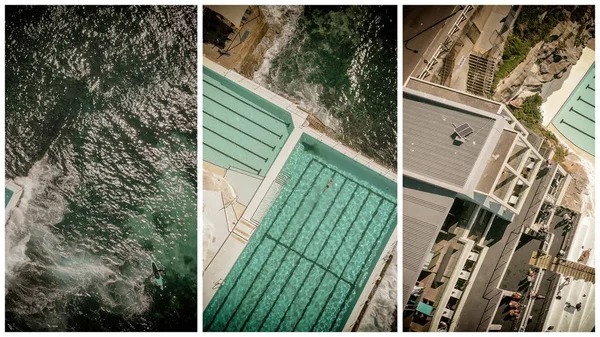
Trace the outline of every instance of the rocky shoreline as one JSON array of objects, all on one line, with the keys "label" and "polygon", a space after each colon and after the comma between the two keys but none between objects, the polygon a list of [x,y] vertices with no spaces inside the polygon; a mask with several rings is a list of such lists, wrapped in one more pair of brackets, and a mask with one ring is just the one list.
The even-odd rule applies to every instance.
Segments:
[{"label": "rocky shoreline", "polygon": [[[549,41],[537,43],[529,52],[526,58],[508,76],[498,83],[492,97],[496,101],[518,106],[523,102],[525,98],[537,94],[541,94],[544,101],[555,91],[559,89],[569,74],[572,66],[578,62],[586,45],[593,49],[595,36],[595,28],[593,11],[585,14],[580,22],[573,22],[569,20],[562,21],[551,31]],[[563,199],[562,206],[578,211],[585,215],[594,217],[594,199],[589,196],[594,193],[594,163],[585,163],[583,159],[562,143],[570,152],[560,164],[567,170],[572,177],[571,182]]]},{"label": "rocky shoreline", "polygon": [[493,95],[493,99],[499,102],[520,101],[529,96],[536,94],[542,94],[542,90],[545,84],[561,79],[568,71],[571,66],[577,63],[582,53],[583,49],[594,36],[594,28],[582,31],[579,36],[578,32],[580,26],[593,24],[593,15],[582,24],[568,20],[561,22],[552,30],[550,41],[546,42],[542,41],[535,45],[529,52],[525,60],[505,78],[499,82]]}]

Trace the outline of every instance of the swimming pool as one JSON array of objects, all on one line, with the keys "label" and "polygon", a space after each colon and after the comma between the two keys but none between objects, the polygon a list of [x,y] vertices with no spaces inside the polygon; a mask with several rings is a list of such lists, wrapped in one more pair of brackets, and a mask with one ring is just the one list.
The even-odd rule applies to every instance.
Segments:
[{"label": "swimming pool", "polygon": [[551,122],[558,130],[563,135],[570,141],[580,148],[593,156],[595,152],[595,63],[594,63],[563,105]]},{"label": "swimming pool", "polygon": [[226,168],[234,167],[257,175],[264,176],[293,129],[293,125],[290,113],[286,111],[228,79],[203,66],[203,159],[217,165]]},{"label": "swimming pool", "polygon": [[5,208],[7,207],[8,203],[9,203],[11,198],[14,193],[9,189],[5,188]]},{"label": "swimming pool", "polygon": [[[397,223],[397,184],[304,134],[296,146],[282,170],[289,178],[284,188],[204,312],[203,327],[205,331],[338,331],[342,330]],[[326,188],[331,178],[331,186]]]}]

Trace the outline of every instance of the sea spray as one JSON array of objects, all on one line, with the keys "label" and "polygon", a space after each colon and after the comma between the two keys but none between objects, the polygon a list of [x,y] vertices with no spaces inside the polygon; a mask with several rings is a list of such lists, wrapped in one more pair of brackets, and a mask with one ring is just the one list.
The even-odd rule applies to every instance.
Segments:
[{"label": "sea spray", "polygon": [[397,319],[397,269],[398,271],[397,246],[392,254],[393,258],[385,272],[373,296],[370,300],[366,310],[359,324],[358,329],[359,332],[390,331],[394,331],[394,325]]},{"label": "sea spray", "polygon": [[[27,177],[18,177],[14,178],[15,183],[23,188],[23,194],[20,199],[17,207],[11,210],[10,217],[5,227],[6,286],[8,287],[20,268],[31,260],[25,255],[26,246],[32,235],[40,235],[47,240],[53,236],[48,227],[60,222],[67,207],[67,203],[57,186],[64,191],[72,190],[77,184],[76,174],[65,174],[57,167],[48,163],[48,158],[44,157],[43,159],[35,163]],[[60,182],[59,186],[54,184]]]},{"label": "sea spray", "polygon": [[263,13],[271,31],[275,32],[275,39],[263,39],[256,48],[268,48],[264,55],[260,68],[253,74],[253,78],[257,83],[269,85],[268,81],[266,81],[271,65],[273,59],[280,53],[282,49],[286,47],[296,31],[298,21],[303,11],[303,6],[289,6],[285,5],[277,6],[266,6],[260,7]]},{"label": "sea spray", "polygon": [[[70,245],[68,239],[52,229],[62,220],[68,208],[68,203],[64,195],[74,191],[79,183],[76,172],[66,167],[59,167],[49,162],[45,156],[41,161],[35,163],[27,177],[15,177],[14,182],[23,188],[23,194],[17,207],[13,209],[5,230],[7,310],[10,318],[14,315],[30,316],[28,324],[32,330],[44,330],[48,328],[65,331],[68,325],[67,307],[71,298],[95,296],[100,298],[103,310],[117,312],[127,316],[138,315],[148,309],[150,300],[144,291],[145,270],[139,267],[136,273],[139,277],[123,276],[119,269],[125,261],[114,258],[99,258],[89,254],[80,246]],[[44,319],[34,319],[41,314]],[[35,298],[35,306],[30,302]]]},{"label": "sea spray", "polygon": [[595,218],[595,169],[594,165],[585,159],[580,157],[578,157],[581,165],[586,173],[586,175],[588,182],[585,188],[585,191],[582,195],[582,206],[580,211],[584,217],[586,216]]}]

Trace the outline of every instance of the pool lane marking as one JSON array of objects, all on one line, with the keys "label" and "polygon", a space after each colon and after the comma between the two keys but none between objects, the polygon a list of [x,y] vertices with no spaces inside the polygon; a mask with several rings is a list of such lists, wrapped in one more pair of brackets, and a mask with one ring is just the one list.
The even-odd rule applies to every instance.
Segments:
[{"label": "pool lane marking", "polygon": [[[283,293],[284,289],[282,289],[277,295],[271,306],[268,311],[261,325],[258,330],[260,331],[270,314],[282,293]],[[354,195],[359,186],[356,185],[352,192],[350,197],[339,215],[334,223],[334,228],[341,216],[343,214],[354,197]],[[317,260],[325,246],[324,244],[320,250],[317,256]],[[309,272],[305,276],[301,284],[303,284],[308,276]],[[310,245],[310,241],[309,244],[305,247],[304,252],[307,250]],[[323,220],[319,225],[319,229],[322,224],[323,224]],[[287,281],[286,279],[286,284],[289,280],[289,276]],[[308,262],[312,261],[307,259]],[[282,319],[286,317],[282,316]],[[340,188],[340,192],[341,190],[343,188]],[[335,203],[333,201],[332,205]],[[313,237],[314,239],[314,234]],[[311,241],[312,243],[312,238]]]},{"label": "pool lane marking", "polygon": [[[347,180],[354,182],[356,185],[352,194],[352,195],[346,204],[344,208],[340,214],[335,222],[334,229],[330,232],[328,237],[323,245],[320,250],[317,256],[317,260],[320,257],[325,247],[326,247],[330,237],[338,223],[341,216],[345,213],[347,208],[350,204],[354,198],[354,195],[356,191],[359,187],[363,187],[364,188],[383,199],[387,200],[389,202],[394,205],[396,205],[396,202],[390,200],[384,197],[378,193],[374,192],[369,188],[363,185],[358,183],[352,179],[347,178],[347,177],[340,173],[334,170],[335,173],[340,175],[344,177],[346,179],[336,194],[336,197],[332,200],[334,201],[343,188],[343,187]],[[313,233],[313,235],[309,243],[304,249],[305,252],[308,247],[309,247],[314,238],[314,236],[318,231],[319,230],[324,219],[329,215],[331,207],[336,203],[334,202],[332,203],[331,203],[328,210],[324,216],[323,219],[317,228]],[[287,196],[286,200],[273,221],[273,224],[278,217],[291,196],[298,185],[302,179],[300,178],[299,178],[294,186],[291,193]],[[278,293],[277,297],[273,303],[273,304],[265,316],[265,319],[268,318],[275,304],[279,298],[279,296],[283,293],[284,289],[283,289]],[[299,264],[303,257],[306,261],[310,262],[314,262],[313,261],[308,259],[302,255],[298,254],[301,255],[296,264],[296,266]],[[301,177],[302,177],[311,164],[314,159],[311,159],[311,160],[304,169],[302,174]],[[324,268],[318,264],[317,264],[319,268],[323,269],[327,272],[331,273],[332,275],[337,276],[336,274],[335,274],[329,270]],[[249,315],[246,320],[246,321],[242,327],[242,331],[247,324],[251,315]],[[323,170],[323,166],[320,172],[319,170],[319,174],[314,179],[312,184],[314,185],[314,183]],[[213,321],[215,320],[218,315],[221,308],[219,308],[220,309],[216,312],[214,318],[213,316]],[[286,282],[287,283],[293,274],[293,272],[288,275]],[[229,294],[228,294],[221,304],[221,307],[226,301]],[[288,312],[290,307],[288,307],[288,309],[282,318],[284,319]],[[263,322],[259,328],[259,330],[261,329],[266,321],[263,321]],[[236,285],[241,276],[240,274],[236,280]],[[246,265],[247,264],[252,260],[252,256],[247,261]],[[314,266],[314,263],[309,272],[305,277],[306,280],[306,278]],[[252,255],[254,255],[254,254],[258,248],[258,246],[255,247],[257,248],[253,251]],[[388,217],[389,218],[393,212],[395,208],[393,208],[392,211]],[[380,239],[378,238],[375,242],[375,246]],[[364,203],[368,198],[368,194],[363,203],[364,206]],[[296,294],[294,298],[296,298],[298,292],[301,288],[296,292]],[[235,288],[235,283],[234,286],[230,289],[230,293],[233,288]],[[256,307],[259,303],[260,305],[260,301],[259,300],[255,306]],[[342,282],[343,280],[345,284],[347,281],[342,278]],[[357,278],[361,275],[360,271],[357,277]],[[338,252],[340,251],[339,250],[341,246],[338,246]],[[283,321],[280,321],[278,329],[282,322]],[[355,220],[356,218],[360,212],[356,214]],[[285,247],[287,247],[279,242],[277,242]],[[382,230],[379,237],[383,234]],[[294,250],[294,251],[297,255],[298,252]],[[334,261],[332,260],[331,259],[330,264]],[[269,288],[267,286],[264,291]],[[335,292],[335,288],[334,286],[333,292]],[[303,200],[306,196],[306,193],[303,198]],[[385,226],[383,227],[387,226],[387,220]],[[263,242],[265,238],[266,237],[263,237]],[[353,223],[354,224],[350,226],[352,227],[355,224]],[[212,321],[209,326],[212,325]],[[316,161],[320,163],[322,162],[318,161]],[[276,272],[274,275],[278,274]],[[300,231],[297,235],[299,235]],[[335,256],[334,254],[334,258],[335,260]],[[273,237],[270,238],[273,239]],[[322,165],[325,166],[327,165]],[[360,239],[359,242],[360,244]],[[343,241],[342,244],[343,246]],[[272,250],[271,253],[272,255]],[[337,251],[336,254],[337,256]],[[348,265],[347,263],[346,266]],[[334,322],[335,324],[335,319]]]},{"label": "pool lane marking", "polygon": [[[300,231],[296,233],[295,238],[297,238],[300,234],[300,232],[314,211],[316,207],[320,202],[322,198],[325,194],[323,190],[323,193],[319,193],[317,200],[313,203],[311,208],[308,214],[309,214],[299,227],[297,226]],[[297,214],[297,212],[302,206],[306,199],[303,199],[299,206],[296,210],[295,214],[291,217],[287,224],[288,224],[285,229],[281,234],[278,240],[281,240],[290,228],[289,224],[293,222],[293,220]],[[326,168],[330,170],[334,173],[329,178],[330,180],[335,177],[336,171],[332,170],[332,169],[328,167]],[[311,186],[311,191],[313,188]],[[302,213],[306,214],[305,212]],[[319,190],[316,191],[319,192]]]},{"label": "pool lane marking", "polygon": [[210,144],[203,142],[203,146],[204,145],[208,147],[237,162],[247,167],[256,172],[256,174],[260,174],[260,173],[262,169],[258,169],[258,170],[251,166],[219,150],[210,145]]},{"label": "pool lane marking", "polygon": [[[255,289],[253,284],[251,284],[243,295],[241,299],[235,309],[231,314],[228,313],[229,317],[222,331],[227,331],[232,320],[236,315],[236,314],[244,302],[244,301],[250,292]],[[256,275],[255,280],[257,280],[263,275],[263,271],[265,266],[269,265],[274,252],[277,250],[278,246],[276,242],[274,242],[274,246],[272,250],[269,251],[268,256],[264,260],[259,270]],[[276,269],[274,270],[269,282],[273,279],[283,264],[289,252],[289,250],[285,252],[285,253]],[[252,311],[248,315],[248,317],[252,315]],[[257,300],[260,301],[260,296]],[[274,258],[277,259],[276,255]]]},{"label": "pool lane marking", "polygon": [[[343,306],[341,306],[337,311],[336,316],[332,322],[328,330],[331,330],[335,325],[335,323],[339,317],[339,316],[343,311]],[[388,218],[384,224],[384,228],[387,227],[387,223],[389,222],[391,215],[395,213],[393,212],[397,209],[394,207],[388,216]],[[357,283],[360,278],[361,273],[360,272],[357,276],[353,286],[351,290],[358,287]],[[376,247],[377,243],[377,242],[381,240],[381,237],[385,230],[381,230],[379,235],[376,241],[374,242]],[[348,291],[342,303],[345,303],[352,292],[353,291]],[[371,249],[371,253],[369,254],[369,258],[376,251],[373,249]],[[343,276],[343,271],[342,274]]]},{"label": "pool lane marking", "polygon": [[[384,199],[380,197],[377,208],[366,225],[361,234],[361,236],[357,243],[358,246],[363,239],[366,232],[373,220],[378,213]],[[352,285],[349,289],[345,298],[341,303],[340,308],[343,308],[343,304],[346,302],[348,294],[352,293],[352,290],[356,287]],[[344,239],[338,248],[338,250],[330,262],[330,264],[335,260],[338,254],[340,247],[344,245],[345,239],[349,236],[344,236]],[[350,263],[348,261],[345,265],[340,275],[342,279],[344,274],[347,267]],[[327,306],[328,305],[324,305],[319,312],[318,317],[320,317]],[[352,253],[349,261],[351,261],[357,251],[356,247]],[[317,319],[311,327],[309,331],[313,331],[318,321]],[[333,295],[333,292],[329,294],[329,295],[326,301],[327,304]],[[339,278],[334,286],[334,290],[338,286],[339,282]],[[333,327],[333,324],[326,330],[330,332]],[[337,318],[337,316],[333,321],[334,323]],[[306,312],[306,308],[303,314]]]},{"label": "pool lane marking", "polygon": [[569,123],[564,121],[564,119],[561,119],[560,123],[563,123],[578,131],[583,134],[584,134],[593,139],[595,139],[595,137],[590,135],[587,133],[576,127]]},{"label": "pool lane marking", "polygon": [[[313,180],[310,186],[311,186],[304,194],[301,201],[298,203],[299,205],[294,214],[290,219],[291,220],[296,215],[297,211],[301,206],[312,187],[318,179],[325,167],[323,165]],[[250,290],[249,288],[245,293],[226,323],[225,329],[226,331],[232,319],[235,315],[235,314],[239,309],[247,295]],[[261,273],[264,267],[267,263],[266,262],[270,259],[272,254],[275,250],[275,247],[265,259],[265,260],[257,274],[258,275]],[[261,242],[261,245],[265,238],[273,237],[266,234]],[[271,239],[277,245],[278,241]]]},{"label": "pool lane marking", "polygon": [[[397,209],[397,205],[393,204],[392,203],[392,208],[386,219],[383,223],[382,229],[379,234],[378,238],[373,243],[372,247],[377,246],[377,242],[380,240],[382,233],[387,226],[388,226],[388,222],[390,222],[390,220],[394,220],[391,217]],[[352,282],[354,286],[356,286],[359,278],[360,276],[360,272]],[[368,257],[363,263],[364,264],[367,260],[368,262]],[[373,248],[370,250],[373,251]]]},{"label": "pool lane marking", "polygon": [[[282,260],[282,263],[280,263],[273,275],[261,293],[252,309],[249,314],[248,314],[239,331],[243,332],[246,326],[253,314],[257,306],[262,303],[263,297],[266,291],[270,288],[272,282],[278,274],[280,269],[284,264],[284,262],[291,250],[288,249],[285,254]],[[290,269],[287,277],[285,282],[283,283],[281,293],[287,284],[289,280],[294,273],[302,258],[300,255],[297,260],[294,264],[294,267]],[[263,319],[267,319],[268,312],[263,318]],[[233,317],[237,311],[237,307],[236,310],[232,316]],[[275,241],[277,246],[277,241],[273,240],[271,236],[271,240]],[[298,253],[294,251],[294,253]]]},{"label": "pool lane marking", "polygon": [[292,251],[308,262],[309,262],[316,265],[326,272],[328,272],[337,278],[342,278],[342,280],[350,285],[352,284],[352,282],[347,280],[343,279],[341,275],[338,275],[325,266],[324,266],[316,261],[311,259],[304,255],[307,251],[300,252],[294,248],[288,245],[283,243],[279,240],[273,237],[268,234],[265,234],[268,238],[287,249]]},{"label": "pool lane marking", "polygon": [[[595,91],[595,88],[592,87],[588,84],[586,84],[586,89],[590,89],[589,90]],[[595,76],[594,77],[595,79]]]},{"label": "pool lane marking", "polygon": [[[348,179],[344,178],[344,180],[336,194],[332,200],[320,221],[318,226],[316,227],[311,236],[308,242],[304,248],[303,249],[303,254],[304,254],[310,245],[316,234],[321,227],[324,221],[330,213],[331,209],[339,195],[339,194],[343,189]],[[340,172],[334,171],[335,172],[333,176],[331,177],[335,177],[335,174],[340,174],[338,173]],[[304,222],[305,224],[310,216],[310,214]],[[356,185],[357,185],[353,192],[354,193],[358,187],[357,183]],[[300,235],[300,233],[299,232],[296,236],[296,237]],[[306,258],[307,260],[311,261],[310,259]],[[304,227],[304,224],[303,225],[300,227]],[[311,214],[312,216],[312,211]]]},{"label": "pool lane marking", "polygon": [[585,118],[594,123],[595,123],[595,120],[592,119],[581,113],[574,109],[572,108],[574,107],[570,107],[569,111],[572,111],[584,118]]},{"label": "pool lane marking", "polygon": [[256,125],[266,131],[278,137],[281,139],[283,135],[280,135],[271,130],[256,122],[241,114],[237,112],[217,101],[205,95],[202,96],[210,100],[224,108],[243,118],[251,123]]},{"label": "pool lane marking", "polygon": [[[333,291],[329,295],[324,305],[319,312],[320,313],[316,316],[320,318],[322,314],[334,293],[338,285],[340,280],[344,279],[343,276],[346,269],[357,250],[355,246],[349,260],[345,265],[340,274],[340,276],[333,287]],[[378,212],[384,199],[379,197],[378,205],[375,211],[365,226],[361,234],[360,238],[357,242],[357,246],[360,244],[364,237],[364,235]],[[330,266],[334,260],[335,261],[338,254],[340,248],[343,246],[348,235],[345,235],[344,239],[338,248],[338,253],[337,251],[330,262]],[[302,314],[300,318],[296,323],[294,327],[293,331],[296,331],[297,326],[302,319],[306,313],[309,306],[308,304],[304,309]],[[314,328],[318,322],[318,318],[310,328],[309,331],[313,331]],[[351,283],[348,293],[351,293],[353,288]],[[309,303],[310,304],[316,292],[316,290],[311,297]],[[319,287],[324,279],[324,278],[320,280]],[[341,301],[342,307],[346,300]],[[331,331],[331,327],[327,331]]]},{"label": "pool lane marking", "polygon": [[[223,89],[222,89],[215,85],[211,83],[210,83],[203,79],[203,83],[204,82],[215,88],[241,102],[260,112],[277,121],[289,127],[291,123],[287,122],[284,121],[277,117],[276,117],[269,113],[254,105],[244,101],[232,94]],[[267,100],[265,101],[269,101],[269,100],[262,97],[261,98]],[[259,96],[260,98],[260,95],[256,95]]]},{"label": "pool lane marking", "polygon": [[[350,228],[353,227],[360,212],[360,211],[366,202],[370,193],[369,192],[362,203],[352,221]],[[288,313],[294,301],[292,301],[288,306],[286,310],[275,331],[279,331],[281,325]],[[315,264],[313,264],[310,271],[305,276],[304,280],[301,284],[304,285],[306,278],[314,268]],[[339,250],[343,243],[343,239],[342,242],[337,248],[333,256],[335,257],[339,251]],[[295,300],[299,291],[303,288],[301,286],[295,293],[293,297]],[[323,250],[323,248],[328,245],[324,244],[316,260],[318,261],[318,259]],[[332,230],[329,234],[328,239],[327,237],[326,243],[329,242],[330,237],[334,230]],[[327,270],[331,265],[333,259],[328,263]],[[335,227],[333,228],[337,227],[337,221]],[[330,296],[327,301],[329,301],[331,294]]]},{"label": "pool lane marking", "polygon": [[[281,212],[291,196],[302,179],[307,170],[312,164],[315,160],[311,159],[302,172],[296,182],[294,186],[291,190],[291,193],[287,196],[285,202],[281,205],[283,205],[278,211],[273,221],[274,222],[278,217]],[[241,277],[241,273],[236,279],[234,283],[229,290],[227,294],[219,306],[212,319],[205,329],[208,331],[212,325],[229,297],[231,293],[232,289],[234,289],[238,282]],[[242,269],[243,271],[247,267],[256,252],[260,246],[265,240],[266,236],[263,236],[260,243],[257,243],[256,247],[246,261],[244,266]],[[316,181],[316,175],[315,178]]]},{"label": "pool lane marking", "polygon": [[[582,101],[592,107],[596,107],[594,105],[581,98],[581,96],[578,96],[577,102],[578,101]],[[572,107],[571,108],[572,110]]]},{"label": "pool lane marking", "polygon": [[264,160],[264,162],[267,162],[268,158],[264,157],[249,149],[231,140],[230,139],[206,126],[203,126],[203,129],[207,130],[218,136],[223,139],[237,146],[254,155],[259,158]]},{"label": "pool lane marking", "polygon": [[[334,229],[342,215],[346,212],[346,210],[354,198],[354,196],[359,186],[357,184],[344,207],[334,223]],[[270,314],[282,293],[283,293],[283,288],[278,294],[266,315],[265,318],[269,317]],[[320,255],[321,257],[321,253],[325,247],[325,245],[323,245],[319,251],[317,255],[317,261],[319,257]],[[310,272],[310,270],[304,277],[304,278],[301,283],[302,285],[305,282],[307,277]],[[264,324],[266,320],[260,325],[259,330],[260,330]],[[306,246],[305,251],[310,245],[310,244]],[[319,223],[319,228],[322,224],[322,221],[320,225]],[[285,318],[285,314],[282,318],[282,319]],[[331,231],[330,234],[328,235],[331,235]]]},{"label": "pool lane marking", "polygon": [[[338,172],[340,175],[347,179],[364,188],[368,190],[372,193],[377,195],[393,204],[397,204],[397,201],[389,199],[380,193],[375,191],[369,187],[366,186],[343,174]],[[317,159],[312,159],[320,163],[323,165],[327,166],[326,164]],[[366,167],[367,166],[360,163],[358,164],[360,164]],[[377,174],[382,175],[378,173],[374,171]]]},{"label": "pool lane marking", "polygon": [[244,131],[226,122],[215,116],[214,116],[205,110],[203,110],[204,113],[213,118],[230,127],[259,142],[270,148],[273,152],[276,146],[272,146]]}]

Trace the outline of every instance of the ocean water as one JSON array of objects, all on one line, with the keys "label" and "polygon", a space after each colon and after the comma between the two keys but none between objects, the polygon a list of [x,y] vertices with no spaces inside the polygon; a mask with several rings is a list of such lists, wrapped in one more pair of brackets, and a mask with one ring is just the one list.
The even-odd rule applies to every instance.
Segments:
[{"label": "ocean water", "polygon": [[344,142],[383,163],[392,167],[397,167],[397,7],[393,6],[263,6],[262,9],[269,24],[277,27],[280,33],[265,55],[262,65],[254,74],[254,80],[275,92],[291,99],[306,110],[314,114],[335,131]]},{"label": "ocean water", "polygon": [[[6,284],[6,331],[197,331],[197,43],[197,7],[43,6],[8,6],[6,12],[6,175],[24,188],[24,196],[5,226]],[[164,269],[165,288],[161,291],[151,280],[151,260]]]}]

